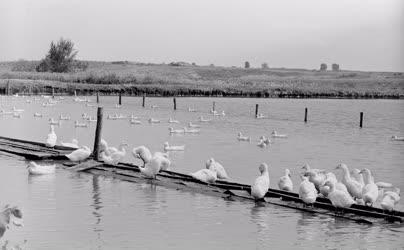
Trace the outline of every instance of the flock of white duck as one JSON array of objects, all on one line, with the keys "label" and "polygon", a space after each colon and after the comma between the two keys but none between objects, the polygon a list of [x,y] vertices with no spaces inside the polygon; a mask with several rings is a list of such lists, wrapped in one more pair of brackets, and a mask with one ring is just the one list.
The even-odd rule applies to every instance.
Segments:
[{"label": "flock of white duck", "polygon": [[[317,197],[327,197],[336,208],[344,208],[349,207],[353,204],[362,204],[373,206],[377,200],[381,199],[380,205],[383,209],[391,211],[400,199],[400,190],[391,184],[383,182],[375,183],[373,175],[369,169],[360,170],[356,169],[349,170],[345,164],[339,164],[335,169],[341,172],[342,178],[338,179],[334,173],[312,168],[306,164],[301,168],[305,171],[300,174],[301,180],[298,190],[299,196],[307,205],[315,202]],[[135,158],[141,160],[142,164],[139,168],[145,178],[154,178],[162,170],[168,170],[171,164],[169,157],[169,151],[185,151],[185,145],[173,146],[166,141],[163,146],[164,152],[152,152],[145,146],[133,147],[132,154]],[[190,174],[194,178],[207,183],[213,183],[219,179],[230,179],[223,165],[211,158],[205,163],[205,168]],[[257,200],[262,200],[270,188],[270,180],[268,166],[265,162],[258,166],[260,174],[251,186],[251,196]],[[106,163],[114,165],[125,159],[127,143],[123,143],[117,148],[109,146],[103,138],[100,145],[100,159]],[[75,162],[85,161],[92,153],[88,146],[79,146],[78,140],[74,139],[70,142],[59,142],[63,146],[77,149],[65,156]],[[57,137],[54,126],[60,125],[61,121],[71,119],[66,115],[60,115],[58,120],[49,119],[50,130],[45,143],[47,147],[54,147],[57,143]],[[55,173],[55,165],[41,166],[34,162],[29,162],[28,167],[29,174],[50,174]],[[278,184],[279,189],[292,192],[294,187],[290,170],[286,168],[284,176],[280,177]],[[199,133],[201,125],[189,122],[188,126],[180,129],[168,128],[170,134]],[[106,116],[109,120],[129,119],[131,124],[141,124],[139,118],[132,115],[128,117],[120,114]],[[13,107],[12,111],[0,110],[0,115],[13,114],[13,117],[20,117],[24,110]],[[260,136],[257,146],[264,148],[271,144],[271,140],[265,136]],[[236,140],[251,142],[251,138],[239,132]],[[272,131],[271,138],[287,138],[287,134],[280,134],[276,131]],[[97,120],[84,113],[81,118],[89,122]],[[42,106],[53,106],[58,102],[48,98],[48,101]],[[75,121],[75,127],[86,127],[88,124]],[[225,116],[225,112],[210,111],[215,116]],[[167,123],[174,124],[179,124],[180,122],[170,117]],[[147,121],[152,124],[161,122],[159,119],[151,118]],[[87,99],[81,99],[76,97],[73,101],[89,103]],[[198,121],[202,123],[212,121],[201,116]],[[402,141],[404,137],[393,136],[391,140]],[[196,112],[194,108],[188,108],[188,112]],[[42,117],[42,114],[34,113],[34,117]],[[260,113],[257,118],[265,118]],[[118,104],[115,108],[121,108]],[[157,108],[156,104],[151,108]]]}]

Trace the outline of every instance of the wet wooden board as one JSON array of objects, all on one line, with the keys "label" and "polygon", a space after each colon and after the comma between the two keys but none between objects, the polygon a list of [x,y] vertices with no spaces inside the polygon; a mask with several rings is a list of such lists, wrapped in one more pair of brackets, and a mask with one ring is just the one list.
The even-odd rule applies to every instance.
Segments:
[{"label": "wet wooden board", "polygon": [[[357,222],[367,223],[370,221],[363,218],[373,218],[384,219],[393,222],[402,222],[403,218],[398,215],[403,213],[399,211],[394,211],[394,213],[388,213],[382,210],[365,206],[357,205],[350,208],[340,209],[339,213],[335,213],[336,210],[329,200],[324,198],[320,198],[309,208],[305,207],[303,202],[298,196],[298,194],[274,189],[270,189],[267,194],[265,199],[272,198],[277,198],[276,204],[298,209],[304,211],[308,210],[313,211],[319,210],[321,213],[343,218],[348,218]],[[250,186],[245,184],[239,184],[234,182],[220,181],[209,184],[195,179],[190,175],[169,171],[163,171],[156,176],[157,180],[152,180],[156,183],[166,186],[172,186],[181,185],[190,188],[194,187],[195,191],[202,190],[205,192],[208,190],[228,196],[236,196],[251,200],[250,191]],[[129,179],[131,178],[140,180],[143,179],[137,166],[127,163],[123,163],[118,165],[114,165],[101,164],[92,168],[86,168],[85,171],[95,169],[102,174],[102,171],[112,174],[122,176]],[[243,195],[239,195],[241,191]]]}]

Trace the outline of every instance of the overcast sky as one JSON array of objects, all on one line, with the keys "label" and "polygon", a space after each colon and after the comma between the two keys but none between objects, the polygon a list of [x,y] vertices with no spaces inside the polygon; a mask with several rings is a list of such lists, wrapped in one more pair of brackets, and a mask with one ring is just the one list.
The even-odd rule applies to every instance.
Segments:
[{"label": "overcast sky", "polygon": [[0,0],[0,61],[21,59],[38,60],[45,55],[52,40],[57,40],[61,37],[72,39],[79,51],[78,58],[88,60],[124,60],[155,63],[177,61],[195,62],[201,65],[211,64],[229,66],[240,66],[247,60],[256,68],[266,61],[270,67],[318,68],[321,62],[332,63],[336,62],[344,69],[380,71],[404,71],[404,0],[398,0],[220,0]]}]

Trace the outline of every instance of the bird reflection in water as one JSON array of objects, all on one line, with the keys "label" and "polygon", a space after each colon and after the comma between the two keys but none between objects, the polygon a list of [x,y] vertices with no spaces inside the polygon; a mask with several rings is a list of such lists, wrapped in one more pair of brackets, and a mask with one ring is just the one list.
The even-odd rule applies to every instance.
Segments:
[{"label": "bird reflection in water", "polygon": [[269,234],[269,230],[267,222],[269,214],[264,202],[257,202],[251,209],[251,221],[255,224],[257,225],[257,231],[258,247],[259,249],[267,247],[266,244],[268,237]]}]

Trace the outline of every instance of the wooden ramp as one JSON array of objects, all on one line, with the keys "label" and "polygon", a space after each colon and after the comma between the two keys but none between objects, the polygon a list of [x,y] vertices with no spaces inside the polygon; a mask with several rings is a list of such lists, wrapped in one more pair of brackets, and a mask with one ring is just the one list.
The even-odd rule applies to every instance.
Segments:
[{"label": "wooden ramp", "polygon": [[29,160],[68,160],[65,155],[70,153],[76,149],[73,148],[66,147],[57,145],[52,148],[46,147],[45,143],[35,142],[17,139],[5,137],[0,136],[0,151],[6,152],[11,154],[18,155],[24,157]]}]

